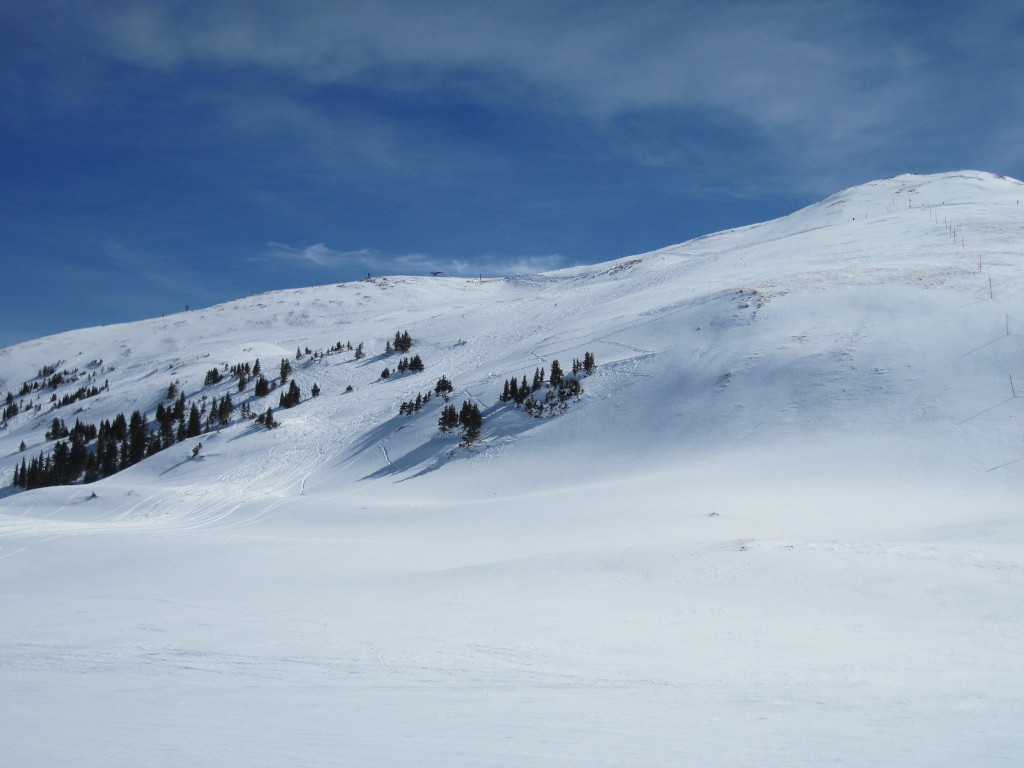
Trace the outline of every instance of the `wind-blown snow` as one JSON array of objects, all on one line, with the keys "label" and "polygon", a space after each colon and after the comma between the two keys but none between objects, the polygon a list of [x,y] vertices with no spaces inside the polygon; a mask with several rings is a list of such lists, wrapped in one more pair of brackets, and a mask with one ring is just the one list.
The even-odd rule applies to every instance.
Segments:
[{"label": "wind-blown snow", "polygon": [[[191,400],[235,391],[233,379],[204,388],[208,368],[258,359],[269,373],[297,349],[363,341],[369,357],[291,361],[304,398],[315,381],[324,394],[286,411],[268,396],[282,427],[271,432],[244,421],[202,437],[201,459],[191,459],[193,438],[99,483],[0,496],[0,711],[5,765],[806,766],[1014,766],[1024,752],[1024,531],[1021,512],[1024,480],[1024,346],[1024,184],[989,173],[893,178],[846,190],[787,217],[594,267],[498,280],[396,277],[268,294],[146,322],[76,331],[0,350],[0,394],[17,390],[47,364],[84,368],[97,359],[111,390],[61,409],[18,414],[0,433],[0,479],[8,483],[19,461],[51,446],[42,437],[54,416],[94,423],[137,408],[151,414],[175,379]],[[503,380],[588,352],[600,366],[566,414],[538,421],[498,402]],[[398,415],[398,403],[430,389],[443,373],[455,383],[453,402],[476,401],[485,414],[482,442],[469,450],[437,432],[438,399],[412,418]],[[384,343],[408,328],[427,371],[382,381]]]}]

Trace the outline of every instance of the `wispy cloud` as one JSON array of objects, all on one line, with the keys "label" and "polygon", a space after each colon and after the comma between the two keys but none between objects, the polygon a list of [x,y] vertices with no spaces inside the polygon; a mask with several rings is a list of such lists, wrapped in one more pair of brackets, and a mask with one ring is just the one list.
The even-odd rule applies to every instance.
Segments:
[{"label": "wispy cloud", "polygon": [[[230,68],[256,67],[316,86],[335,84],[434,98],[440,92],[501,109],[528,109],[572,113],[600,123],[625,114],[676,113],[680,123],[692,122],[695,111],[715,112],[746,123],[765,138],[791,168],[813,173],[825,164],[848,169],[864,157],[902,153],[925,136],[952,130],[958,121],[953,102],[970,103],[978,98],[979,83],[1010,82],[998,69],[977,63],[978,39],[965,44],[961,35],[978,36],[1020,27],[1021,9],[1014,3],[986,4],[983,23],[974,19],[976,9],[945,5],[930,19],[912,4],[859,0],[796,0],[681,3],[639,0],[624,13],[619,2],[589,3],[584,14],[575,2],[468,3],[442,0],[428,4],[394,0],[342,3],[216,0],[203,5],[137,2],[102,18],[100,31],[117,58],[164,71],[195,62]],[[993,137],[1019,114],[988,114]],[[391,152],[375,154],[384,163]]]},{"label": "wispy cloud", "polygon": [[471,258],[446,258],[417,253],[407,254],[388,254],[376,249],[366,248],[353,251],[339,251],[320,243],[300,248],[271,241],[262,255],[267,258],[305,264],[324,269],[351,270],[358,267],[374,274],[405,274],[416,275],[437,272],[453,276],[505,276],[537,273],[569,266],[567,258],[557,254],[504,256],[485,254]]}]

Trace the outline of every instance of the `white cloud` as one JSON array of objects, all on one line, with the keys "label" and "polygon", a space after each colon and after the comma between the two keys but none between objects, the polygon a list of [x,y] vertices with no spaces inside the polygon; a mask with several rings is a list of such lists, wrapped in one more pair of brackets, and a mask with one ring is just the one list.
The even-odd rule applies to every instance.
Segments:
[{"label": "white cloud", "polygon": [[[227,68],[264,68],[278,78],[319,86],[337,83],[370,92],[466,99],[498,110],[536,111],[584,118],[599,129],[625,114],[655,114],[684,125],[703,115],[725,116],[758,138],[761,152],[773,152],[801,191],[818,190],[817,178],[834,178],[843,183],[903,169],[909,155],[930,158],[965,145],[963,114],[985,111],[985,120],[971,123],[972,147],[999,142],[987,155],[1016,161],[1016,142],[1003,138],[1017,127],[1020,115],[1014,99],[996,99],[998,91],[1014,92],[1022,61],[1012,36],[1023,14],[1018,4],[946,5],[923,12],[917,6],[873,0],[738,0],[729,3],[638,0],[627,7],[614,0],[581,5],[568,1],[475,3],[440,0],[428,4],[396,0],[353,0],[341,3],[217,0],[202,4],[140,2],[103,17],[101,35],[117,58],[161,70],[196,62]],[[430,152],[415,153],[416,140],[404,135],[375,140],[388,123],[362,126],[336,141],[338,116],[322,117],[314,105],[304,103],[301,89],[284,89],[277,98],[300,127],[332,138],[333,146],[369,144],[365,159],[393,169],[429,161]],[[620,151],[645,157],[640,131],[636,147],[625,141]]]},{"label": "white cloud", "polygon": [[334,4],[218,2],[172,13],[163,6],[139,4],[115,16],[105,30],[119,55],[137,63],[164,68],[191,61],[217,62],[228,66],[257,65],[319,83],[371,82],[374,86],[399,89],[430,87],[453,73],[475,71],[508,75],[552,95],[553,101],[596,116],[652,107],[700,105],[727,109],[768,127],[829,119],[844,100],[843,114],[855,113],[867,97],[884,94],[896,80],[912,86],[918,67],[906,67],[906,47],[894,36],[876,28],[868,41],[861,29],[881,7],[865,2],[814,3],[803,0],[776,2],[687,3],[638,2],[624,12],[620,3],[595,3],[585,9],[574,3],[411,3],[394,0]]},{"label": "white cloud", "polygon": [[419,275],[437,272],[452,276],[472,277],[481,274],[488,276],[507,276],[549,271],[567,266],[567,259],[559,254],[510,256],[486,255],[470,258],[446,258],[417,253],[393,255],[371,248],[348,251],[335,250],[321,243],[299,248],[276,242],[268,243],[264,256],[272,259],[306,263],[319,268],[340,269],[364,269],[376,275],[386,274],[390,275],[399,274]]}]

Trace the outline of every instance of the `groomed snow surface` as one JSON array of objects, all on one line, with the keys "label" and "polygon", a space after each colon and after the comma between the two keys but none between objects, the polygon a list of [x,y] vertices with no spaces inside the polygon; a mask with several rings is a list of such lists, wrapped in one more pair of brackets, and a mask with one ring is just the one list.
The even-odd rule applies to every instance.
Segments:
[{"label": "groomed snow surface", "polygon": [[[44,393],[0,431],[0,479],[7,484],[21,460],[53,447],[43,436],[54,416],[93,423],[140,408],[151,416],[174,380],[191,400],[237,393],[234,379],[204,387],[207,369],[258,359],[270,374],[289,356],[304,402],[280,411],[277,392],[251,403],[255,412],[273,406],[281,427],[270,432],[243,420],[175,446],[96,484],[0,493],[0,764],[7,766],[1020,766],[1024,747],[1024,396],[1024,184],[988,173],[893,178],[846,190],[791,216],[602,265],[500,281],[397,277],[268,294],[171,317],[67,333],[0,350],[0,394],[17,391],[46,365],[101,371],[110,391],[55,410]],[[540,421],[498,401],[504,379],[581,357],[590,350],[599,366],[566,412]],[[438,398],[414,416],[399,416],[398,404],[432,388],[441,374],[455,382],[454,403],[477,401],[486,417],[481,442],[470,449],[437,432]],[[382,380],[385,342],[407,328],[427,371]],[[351,352],[294,361],[296,347],[326,350],[338,341],[364,342],[368,357],[355,361]]]}]

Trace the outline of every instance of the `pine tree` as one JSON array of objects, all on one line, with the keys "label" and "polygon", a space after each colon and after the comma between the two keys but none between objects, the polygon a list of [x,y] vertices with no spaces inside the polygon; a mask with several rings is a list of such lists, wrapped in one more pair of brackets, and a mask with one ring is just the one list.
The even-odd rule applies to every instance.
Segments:
[{"label": "pine tree", "polygon": [[464,443],[467,445],[474,443],[479,437],[483,421],[481,413],[477,404],[465,400],[459,415],[459,422],[464,428]]},{"label": "pine tree", "polygon": [[285,408],[290,408],[298,405],[301,399],[301,393],[294,379],[290,384],[288,391],[285,393],[283,392],[280,397],[280,407]]},{"label": "pine tree", "polygon": [[219,404],[217,411],[217,416],[218,420],[221,425],[227,425],[229,422],[234,409],[233,403],[231,399],[230,394],[226,394]]},{"label": "pine tree", "polygon": [[282,385],[286,384],[289,376],[292,371],[291,363],[286,358],[282,358],[280,366],[280,380]]},{"label": "pine tree", "polygon": [[201,434],[201,418],[199,410],[193,402],[189,411],[188,423],[186,429],[186,437],[190,438],[198,436]]},{"label": "pine tree", "polygon": [[318,397],[321,391],[318,385],[314,382],[311,389],[311,397]]},{"label": "pine tree", "polygon": [[404,353],[409,351],[413,345],[413,341],[408,331],[398,332],[396,331],[394,342],[394,349]]},{"label": "pine tree", "polygon": [[552,387],[558,388],[562,384],[563,373],[562,369],[557,359],[552,361],[549,381]]},{"label": "pine tree", "polygon": [[593,353],[589,352],[585,353],[583,364],[583,368],[588,375],[592,374],[596,367],[596,361]]},{"label": "pine tree", "polygon": [[[184,392],[183,391],[175,402],[173,411],[174,419],[179,422],[184,422],[185,419],[186,403]],[[119,437],[118,439],[123,439]]]},{"label": "pine tree", "polygon": [[363,343],[359,342],[356,348],[354,358],[357,360],[363,359],[365,357],[365,353],[363,350]]},{"label": "pine tree", "polygon": [[438,379],[433,392],[442,396],[446,402],[450,394],[453,390],[453,383],[445,376],[443,376]]},{"label": "pine tree", "polygon": [[459,425],[459,414],[456,410],[454,405],[448,404],[442,410],[438,423],[439,428],[442,433],[446,433],[453,429]]}]

